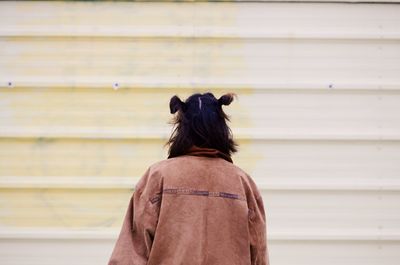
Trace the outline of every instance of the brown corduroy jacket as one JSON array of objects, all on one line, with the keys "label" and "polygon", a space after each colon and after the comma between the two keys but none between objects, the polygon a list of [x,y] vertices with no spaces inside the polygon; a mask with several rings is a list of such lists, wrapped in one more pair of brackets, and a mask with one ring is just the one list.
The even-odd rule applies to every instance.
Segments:
[{"label": "brown corduroy jacket", "polygon": [[149,167],[136,185],[127,210],[120,233],[113,250],[108,265],[269,265],[269,258],[267,245],[266,218],[262,197],[258,188],[250,176],[240,168],[233,164],[231,157],[215,149],[193,146],[186,155],[172,158],[156,162]]}]

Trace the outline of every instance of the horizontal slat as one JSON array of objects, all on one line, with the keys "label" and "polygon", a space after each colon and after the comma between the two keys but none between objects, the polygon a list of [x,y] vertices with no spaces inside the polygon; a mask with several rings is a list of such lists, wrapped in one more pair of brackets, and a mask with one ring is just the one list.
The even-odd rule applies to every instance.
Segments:
[{"label": "horizontal slat", "polygon": [[93,77],[87,78],[79,76],[75,81],[70,77],[66,76],[65,80],[61,80],[57,77],[47,76],[37,78],[33,76],[32,77],[24,78],[19,77],[18,79],[5,77],[0,80],[0,89],[4,90],[7,88],[30,88],[43,89],[50,88],[54,89],[65,88],[83,88],[116,90],[135,89],[158,89],[169,90],[172,92],[179,90],[184,92],[193,90],[200,91],[212,90],[227,91],[241,93],[255,92],[259,93],[282,92],[337,91],[352,93],[357,92],[361,93],[368,92],[378,92],[382,93],[389,92],[398,92],[400,89],[400,85],[398,81],[388,82],[384,81],[378,82],[362,82],[364,81],[350,83],[346,81],[333,83],[320,80],[310,80],[302,82],[294,81],[287,82],[282,80],[274,82],[267,80],[248,80],[216,78],[215,79],[207,78],[207,80],[194,77],[192,80],[187,80],[177,77],[166,79],[154,80],[154,78],[133,77]]},{"label": "horizontal slat", "polygon": [[[268,220],[268,226],[273,234],[286,233],[287,238],[309,238],[315,240],[326,236],[332,239],[348,240],[353,239],[360,240],[364,237],[369,240],[375,240],[374,236],[380,235],[389,240],[390,235],[395,236],[400,234],[400,207],[398,203],[400,196],[399,191],[391,191],[375,190],[355,192],[351,190],[334,191],[322,190],[261,190]],[[79,190],[59,188],[45,189],[26,188],[28,189],[0,189],[1,227],[2,231],[29,228],[44,229],[48,228],[61,229],[95,229],[108,228],[118,230],[131,195],[133,191],[129,190],[91,189],[84,192]]]},{"label": "horizontal slat", "polygon": [[122,222],[123,215],[127,208],[132,191],[128,190],[94,189],[83,192],[79,190],[63,189],[44,189],[36,190],[28,188],[29,189],[10,190],[4,189],[0,190],[0,225],[1,229],[6,230],[16,228],[58,228],[63,227],[73,229],[91,229],[103,227],[104,228],[116,228],[120,226]]},{"label": "horizontal slat", "polygon": [[[0,188],[6,189],[33,188],[80,189],[118,189],[133,190],[139,178],[133,178],[112,176],[106,177],[98,177],[94,176],[88,177],[67,177],[51,176],[41,177],[19,176],[0,176]],[[351,190],[358,191],[373,190],[396,191],[400,191],[400,179],[377,179],[375,180],[371,179],[361,180],[355,183],[352,177],[338,181],[332,180],[326,180],[322,178],[310,178],[302,177],[301,180],[284,180],[276,179],[267,181],[257,178],[257,184],[260,189],[267,192],[271,190]]]},{"label": "horizontal slat", "polygon": [[[115,128],[106,129],[99,130],[95,128],[78,128],[71,132],[66,132],[65,127],[59,128],[52,128],[45,131],[41,128],[30,128],[26,129],[12,128],[0,128],[0,137],[11,141],[21,139],[36,141],[46,139],[54,139],[93,140],[132,140],[163,140],[167,141],[171,134],[171,130],[166,128],[139,129]],[[345,134],[335,133],[313,134],[305,132],[303,133],[300,132],[290,133],[286,131],[272,133],[261,131],[254,131],[254,129],[247,129],[233,128],[234,134],[236,140],[268,140],[313,141],[335,141],[339,140],[348,141],[400,141],[400,133],[388,134],[375,134],[366,132],[362,133]]]},{"label": "horizontal slat", "polygon": [[165,159],[167,156],[167,150],[162,147],[164,143],[159,140],[138,140],[130,141],[121,139],[109,140],[90,140],[52,139],[43,138],[34,140],[30,139],[9,140],[0,138],[0,175],[5,176],[56,176],[60,177],[71,176],[77,176],[81,177],[90,176],[116,176],[123,177],[142,176],[148,166],[157,160]]},{"label": "horizontal slat", "polygon": [[280,264],[288,264],[305,265],[322,263],[325,265],[333,265],[337,264],[348,265],[377,265],[381,264],[390,265],[397,265],[400,255],[398,242],[391,242],[377,241],[373,242],[369,241],[325,241],[321,240],[310,242],[291,240],[285,241],[273,241],[270,245],[270,258],[271,263]]},{"label": "horizontal slat", "polygon": [[[390,231],[386,232],[382,231],[377,231],[375,234],[368,231],[360,231],[356,230],[352,231],[303,231],[285,231],[268,231],[268,241],[289,240],[299,240],[314,241],[318,240],[329,241],[345,241],[349,240],[366,241],[400,241],[400,234],[396,234],[397,231]],[[25,229],[10,229],[4,230],[0,229],[0,240],[11,239],[35,239],[39,240],[52,239],[77,240],[77,239],[96,240],[94,239],[102,240],[111,239],[115,240],[120,232],[119,229],[82,229],[78,230],[74,229]]]},{"label": "horizontal slat", "polygon": [[297,233],[318,234],[318,232],[327,233],[332,232],[333,238],[336,230],[338,236],[347,234],[352,235],[354,231],[363,231],[369,233],[380,231],[384,234],[391,235],[399,235],[400,205],[397,203],[400,198],[400,194],[396,191],[365,191],[361,192],[347,191],[322,191],[262,191],[266,214],[269,221],[268,225],[271,231],[284,231]]},{"label": "horizontal slat", "polygon": [[151,39],[168,38],[176,38],[189,39],[194,38],[217,39],[264,39],[277,40],[286,39],[341,40],[400,40],[400,32],[383,32],[378,29],[374,31],[363,33],[344,33],[340,30],[329,32],[324,31],[316,32],[275,32],[271,29],[268,31],[260,31],[261,28],[246,29],[237,29],[223,28],[218,31],[212,27],[208,28],[198,28],[193,31],[193,27],[186,26],[154,29],[150,28],[137,28],[115,29],[115,27],[103,27],[94,31],[92,26],[52,26],[46,25],[46,27],[24,27],[10,26],[1,28],[0,33],[0,38],[4,38],[17,37],[26,39],[29,38],[66,38],[71,37],[98,38],[102,39],[107,38]]},{"label": "horizontal slat", "polygon": [[[373,183],[379,184],[375,188],[390,189],[389,185],[396,183],[400,169],[400,142],[396,141],[280,141],[241,141],[239,143],[239,151],[232,157],[235,164],[249,172],[259,183],[268,187],[295,187],[300,185],[321,187],[325,186],[340,187],[368,188]],[[25,139],[16,140],[2,139],[0,143],[0,176],[9,177],[12,183],[20,183],[27,180],[28,175],[31,183],[36,179],[48,180],[50,185],[54,183],[72,182],[75,177],[93,184],[98,178],[108,183],[115,183],[121,181],[128,178],[132,181],[143,174],[147,166],[158,160],[167,159],[167,150],[162,148],[163,142],[153,140],[149,141],[137,140],[133,141],[121,140],[94,140],[44,139],[33,140]],[[392,189],[397,189],[395,184]]]},{"label": "horizontal slat", "polygon": [[0,83],[5,88],[10,81],[14,87],[58,87],[91,87],[108,86],[111,90],[114,83],[118,83],[121,88],[130,87],[183,87],[194,88],[204,86],[211,88],[272,88],[276,87],[290,89],[308,87],[321,90],[350,89],[354,90],[371,89],[384,89],[391,90],[399,88],[400,80],[397,74],[400,70],[398,62],[400,58],[399,42],[373,41],[360,43],[356,41],[261,41],[251,40],[247,41],[173,40],[130,40],[124,41],[84,40],[71,38],[60,41],[41,39],[35,41],[23,40],[0,39],[0,45],[4,46],[2,59],[0,63]]},{"label": "horizontal slat", "polygon": [[25,238],[13,239],[0,239],[0,263],[6,265],[28,265],[55,265],[53,264],[64,265],[71,264],[71,259],[75,265],[106,264],[111,255],[115,241],[114,239],[39,239],[35,238],[31,239]]},{"label": "horizontal slat", "polygon": [[119,233],[119,229],[101,228],[103,229],[91,229],[87,228],[83,229],[72,229],[58,228],[48,229],[50,228],[42,229],[23,228],[21,229],[0,229],[0,239],[39,239],[66,239],[64,240],[70,239],[74,240],[79,239],[111,239],[115,240]]},{"label": "horizontal slat", "polygon": [[[96,3],[96,12],[92,12],[94,7],[89,3],[22,3],[3,3],[0,13],[2,27],[0,31],[0,36],[38,36],[42,37],[51,36],[127,37],[189,37],[212,38],[273,38],[352,39],[398,39],[400,35],[400,20],[397,15],[399,7],[395,4],[389,5],[347,5],[343,8],[343,4],[335,3],[244,3],[240,4],[234,3],[106,3]],[[18,13],[12,11],[20,6],[32,7],[26,11],[19,9]],[[31,10],[39,10],[42,12],[28,12]],[[102,16],[103,12],[107,13],[106,17]],[[336,16],[340,13],[340,19]],[[98,21],[102,22],[100,27]]]},{"label": "horizontal slat", "polygon": [[[323,260],[324,265],[336,265],[339,263],[343,265],[397,265],[400,258],[399,245],[397,241],[342,241],[336,240],[332,241],[324,240],[307,241],[299,240],[269,240],[270,262],[276,264],[285,264],[308,265]],[[110,257],[115,243],[115,238],[109,239],[39,239],[35,238],[29,239],[24,238],[18,239],[6,238],[0,241],[0,263],[10,265],[24,264],[37,265],[70,265],[72,256],[74,259],[74,264],[78,265],[99,264],[106,264]]]},{"label": "horizontal slat", "polygon": [[[0,137],[25,138],[49,137],[54,138],[116,139],[167,139],[172,131],[172,127],[168,123],[173,117],[169,111],[169,99],[176,93],[184,100],[192,93],[187,90],[166,91],[162,89],[147,90],[143,89],[127,89],[119,91],[104,89],[73,88],[47,89],[31,88],[21,89],[20,88],[0,90],[0,105],[5,110],[0,113]],[[273,91],[261,93],[250,91],[238,93],[238,96],[230,106],[224,106],[224,110],[231,116],[231,126],[235,136],[241,139],[271,139],[306,140],[310,139],[325,140],[398,140],[400,133],[400,92],[382,92],[378,91],[361,93],[340,91]],[[219,97],[229,90],[214,90],[215,97]]]}]

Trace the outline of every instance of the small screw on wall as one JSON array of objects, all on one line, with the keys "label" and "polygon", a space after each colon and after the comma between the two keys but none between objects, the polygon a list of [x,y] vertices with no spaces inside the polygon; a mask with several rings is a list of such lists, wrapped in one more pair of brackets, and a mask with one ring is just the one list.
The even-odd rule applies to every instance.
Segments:
[{"label": "small screw on wall", "polygon": [[119,84],[117,83],[113,83],[113,89],[116,90],[119,88]]},{"label": "small screw on wall", "polygon": [[7,83],[8,88],[9,87],[13,87],[13,83],[10,81],[8,82]]}]

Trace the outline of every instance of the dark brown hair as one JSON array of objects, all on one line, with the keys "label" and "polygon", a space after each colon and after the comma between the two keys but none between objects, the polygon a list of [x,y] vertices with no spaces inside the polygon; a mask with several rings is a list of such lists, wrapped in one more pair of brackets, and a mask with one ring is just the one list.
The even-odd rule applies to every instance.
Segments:
[{"label": "dark brown hair", "polygon": [[208,92],[203,94],[197,93],[192,95],[184,102],[175,94],[170,100],[170,114],[178,112],[169,123],[175,127],[168,141],[165,145],[169,145],[168,158],[176,157],[185,154],[193,144],[200,147],[214,148],[230,156],[237,151],[238,144],[233,140],[232,132],[225,120],[230,121],[230,117],[223,112],[222,105],[229,105],[237,95],[233,93],[228,93],[222,96],[217,100],[212,93]]}]

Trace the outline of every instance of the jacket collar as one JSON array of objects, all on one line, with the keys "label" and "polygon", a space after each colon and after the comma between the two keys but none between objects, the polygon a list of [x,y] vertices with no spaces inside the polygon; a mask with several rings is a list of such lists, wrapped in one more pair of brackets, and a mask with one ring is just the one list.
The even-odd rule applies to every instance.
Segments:
[{"label": "jacket collar", "polygon": [[218,158],[222,158],[228,161],[229,162],[233,163],[232,159],[229,155],[218,150],[213,148],[200,147],[195,145],[192,145],[192,146],[185,155],[199,156],[212,157]]}]

